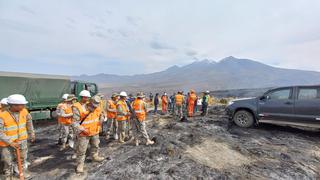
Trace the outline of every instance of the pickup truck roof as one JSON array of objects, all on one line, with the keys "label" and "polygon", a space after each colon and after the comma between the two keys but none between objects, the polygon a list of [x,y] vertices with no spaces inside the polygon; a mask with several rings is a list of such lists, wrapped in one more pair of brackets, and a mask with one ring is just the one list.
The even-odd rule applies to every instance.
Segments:
[{"label": "pickup truck roof", "polygon": [[0,71],[0,76],[3,77],[22,77],[27,78],[44,79],[57,79],[70,80],[70,77],[69,76],[57,75],[40,74],[26,73],[14,72],[10,72]]}]

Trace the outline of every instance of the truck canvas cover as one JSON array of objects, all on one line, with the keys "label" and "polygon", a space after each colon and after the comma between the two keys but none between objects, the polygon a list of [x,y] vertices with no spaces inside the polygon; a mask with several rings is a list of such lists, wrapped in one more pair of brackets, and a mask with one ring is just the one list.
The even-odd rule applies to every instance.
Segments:
[{"label": "truck canvas cover", "polygon": [[38,74],[20,73],[2,72],[0,70],[0,98],[7,97],[12,94],[23,94],[29,102],[28,109],[31,110],[42,109],[43,107],[50,108],[55,108],[57,104],[61,101],[61,98],[64,93],[70,93],[70,78],[67,76],[48,75]]}]

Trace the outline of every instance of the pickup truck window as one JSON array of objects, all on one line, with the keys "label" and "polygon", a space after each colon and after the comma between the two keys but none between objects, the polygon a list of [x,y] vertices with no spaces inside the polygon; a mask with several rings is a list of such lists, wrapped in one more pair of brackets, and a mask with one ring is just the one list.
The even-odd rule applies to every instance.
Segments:
[{"label": "pickup truck window", "polygon": [[290,98],[291,90],[292,89],[282,89],[280,90],[276,90],[268,93],[268,95],[267,95],[269,99],[276,100],[285,100]]},{"label": "pickup truck window", "polygon": [[298,97],[299,100],[306,100],[315,99],[319,98],[318,91],[319,93],[319,89],[315,88],[299,88],[299,92]]}]

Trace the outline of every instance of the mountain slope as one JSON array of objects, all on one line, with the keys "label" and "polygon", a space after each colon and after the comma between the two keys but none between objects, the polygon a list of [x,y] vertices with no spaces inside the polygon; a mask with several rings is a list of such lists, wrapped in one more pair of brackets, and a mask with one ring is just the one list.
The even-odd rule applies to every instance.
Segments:
[{"label": "mountain slope", "polygon": [[143,91],[147,92],[152,91],[156,91],[160,92],[165,91],[170,92],[178,90],[187,90],[191,88],[200,91],[208,89],[211,90],[236,89],[243,88],[256,88],[282,86],[301,84],[301,85],[310,84],[320,84],[320,72],[298,70],[277,68],[260,63],[252,60],[244,59],[239,59],[232,57],[228,57],[218,62],[214,62],[207,60],[197,61],[183,67],[173,66],[163,71],[154,73],[129,76],[122,76],[106,74],[99,74],[92,76],[83,75],[72,77],[76,80],[92,81],[98,83],[104,92],[108,92],[124,90],[131,91]]}]

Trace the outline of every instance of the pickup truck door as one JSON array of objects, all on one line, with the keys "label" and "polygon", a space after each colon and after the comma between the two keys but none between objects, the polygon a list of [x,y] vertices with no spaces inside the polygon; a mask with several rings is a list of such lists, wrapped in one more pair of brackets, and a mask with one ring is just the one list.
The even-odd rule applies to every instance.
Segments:
[{"label": "pickup truck door", "polygon": [[297,90],[297,96],[295,105],[294,109],[296,116],[295,120],[300,123],[313,124],[319,124],[320,126],[320,88],[318,87],[298,87]]},{"label": "pickup truck door", "polygon": [[278,89],[272,90],[268,92],[259,100],[258,101],[258,111],[259,121],[263,122],[264,121],[290,121],[295,116],[294,111],[294,109],[293,88],[280,88],[282,89]]}]

